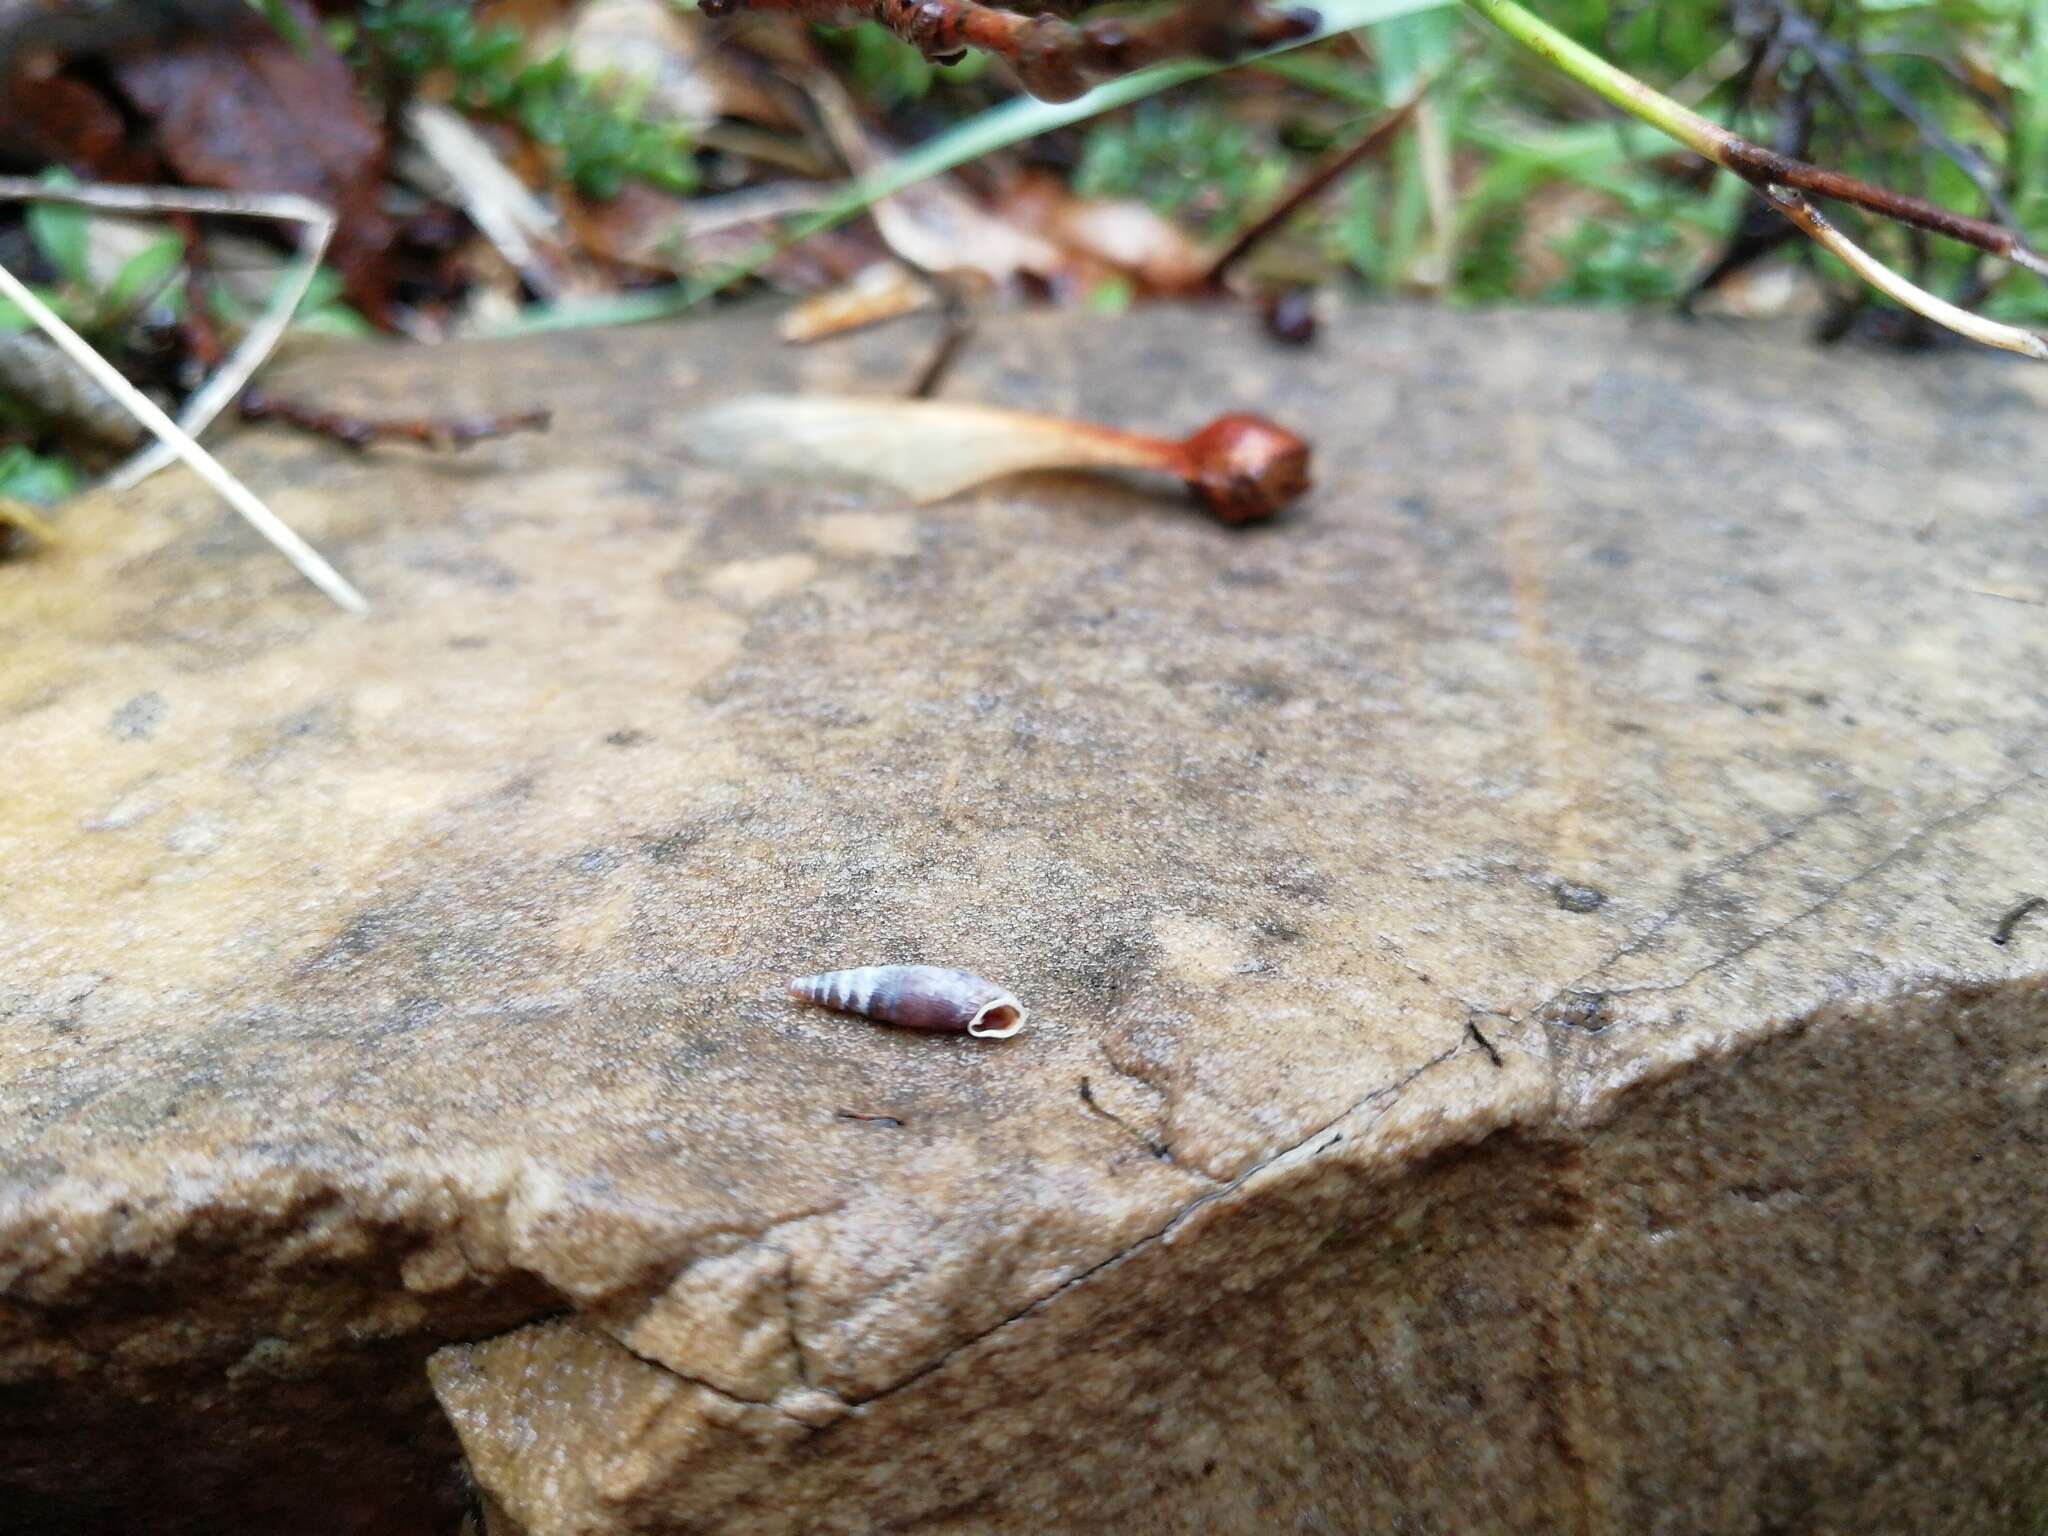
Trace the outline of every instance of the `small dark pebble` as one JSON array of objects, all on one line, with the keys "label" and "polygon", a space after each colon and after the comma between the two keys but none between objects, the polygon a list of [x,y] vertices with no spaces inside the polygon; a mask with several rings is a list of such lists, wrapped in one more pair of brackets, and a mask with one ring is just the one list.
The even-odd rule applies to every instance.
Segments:
[{"label": "small dark pebble", "polygon": [[1577,913],[1590,913],[1603,906],[1607,898],[1604,893],[1594,888],[1560,880],[1554,887],[1554,898],[1558,906],[1567,911]]},{"label": "small dark pebble", "polygon": [[109,723],[109,731],[120,740],[148,740],[168,716],[168,704],[161,692],[149,691],[132,698],[114,712]]},{"label": "small dark pebble", "polygon": [[1597,1034],[1608,1028],[1614,1021],[1604,992],[1572,992],[1555,1002],[1547,1011],[1546,1018],[1553,1024]]},{"label": "small dark pebble", "polygon": [[1269,298],[1264,305],[1263,316],[1267,331],[1276,340],[1289,346],[1306,346],[1315,340],[1318,329],[1314,290],[1305,288],[1297,288],[1284,291]]}]

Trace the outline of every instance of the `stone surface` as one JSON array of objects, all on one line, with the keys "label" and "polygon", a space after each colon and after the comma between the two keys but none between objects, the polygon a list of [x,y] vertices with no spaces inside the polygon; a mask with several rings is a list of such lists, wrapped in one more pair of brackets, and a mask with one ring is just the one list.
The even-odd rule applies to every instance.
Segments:
[{"label": "stone surface", "polygon": [[[1320,490],[1280,524],[1233,534],[1150,487],[1046,477],[918,511],[852,490],[745,484],[678,462],[673,412],[720,389],[891,387],[919,349],[910,329],[796,354],[755,317],[501,346],[314,357],[288,383],[340,405],[556,406],[556,432],[443,462],[244,433],[227,455],[377,600],[368,622],[334,614],[185,478],[73,513],[62,553],[0,572],[0,1507],[10,1531],[454,1530],[465,1508],[457,1440],[499,1532],[2020,1530],[2048,1524],[2048,1232],[2048,917],[2000,918],[2048,880],[2042,760],[2048,525],[2038,481],[2044,374],[1986,356],[1825,355],[1750,335],[1569,316],[1354,313],[1313,353],[1265,351],[1244,316],[1220,311],[1008,320],[980,337],[950,393],[1182,431],[1225,409],[1262,409],[1317,443]],[[1001,1045],[893,1033],[787,1003],[784,975],[896,959],[973,967],[1021,994],[1033,1026]]]}]

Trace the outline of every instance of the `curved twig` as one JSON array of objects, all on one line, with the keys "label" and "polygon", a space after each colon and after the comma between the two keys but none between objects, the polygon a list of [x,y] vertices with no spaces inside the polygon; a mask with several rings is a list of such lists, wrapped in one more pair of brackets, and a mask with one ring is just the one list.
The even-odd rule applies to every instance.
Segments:
[{"label": "curved twig", "polygon": [[1987,319],[1952,304],[1913,283],[1854,243],[1798,190],[1768,185],[1758,188],[1767,200],[1820,246],[1838,258],[1870,286],[1911,311],[1978,343],[2048,362],[2048,339],[2034,332]]}]

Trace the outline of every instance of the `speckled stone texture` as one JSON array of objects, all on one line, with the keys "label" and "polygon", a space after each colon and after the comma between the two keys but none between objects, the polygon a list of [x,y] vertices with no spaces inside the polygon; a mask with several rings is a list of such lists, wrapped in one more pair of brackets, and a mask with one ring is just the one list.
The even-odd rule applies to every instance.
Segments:
[{"label": "speckled stone texture", "polygon": [[[1914,360],[1661,322],[1358,311],[1308,353],[1269,350],[1246,315],[1222,310],[1006,319],[981,333],[948,393],[1182,432],[1227,409],[1264,410],[1317,444],[1319,491],[1275,526],[1232,533],[1158,487],[1073,476],[1022,481],[921,511],[857,489],[744,483],[678,459],[674,412],[719,390],[896,387],[925,341],[910,326],[799,354],[758,316],[485,347],[338,351],[300,362],[279,385],[339,405],[557,409],[556,431],[444,461],[241,433],[227,457],[374,597],[367,622],[335,613],[182,475],[70,515],[61,551],[0,575],[0,1526],[11,1532],[453,1532],[469,1507],[499,1533],[1917,1532],[2048,1530],[2048,911],[2000,921],[2048,881],[2048,499],[2040,489],[2048,372],[1973,353]],[[968,966],[1016,990],[1033,1023],[1004,1043],[884,1031],[783,998],[786,975],[889,960]]]}]

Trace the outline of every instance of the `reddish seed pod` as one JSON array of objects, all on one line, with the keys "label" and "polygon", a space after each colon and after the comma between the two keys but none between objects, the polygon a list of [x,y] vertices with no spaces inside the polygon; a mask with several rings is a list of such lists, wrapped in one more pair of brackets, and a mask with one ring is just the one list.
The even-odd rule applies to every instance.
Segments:
[{"label": "reddish seed pod", "polygon": [[1234,413],[1217,419],[1180,445],[1185,461],[1183,476],[1211,510],[1225,523],[1240,524],[1266,519],[1310,489],[1309,445],[1296,435],[1258,416]]},{"label": "reddish seed pod", "polygon": [[938,501],[1000,477],[1036,470],[1083,468],[1138,470],[1169,474],[1184,482],[1222,522],[1243,523],[1269,517],[1309,488],[1309,445],[1296,435],[1256,415],[1231,415],[1219,418],[1183,441],[1043,415],[948,402],[817,396],[762,396],[728,400],[692,413],[683,421],[687,450],[697,461],[770,476],[821,475],[878,481],[921,503]]},{"label": "reddish seed pod", "polygon": [[792,979],[787,986],[792,996],[815,1005],[913,1029],[936,1032],[964,1032],[979,1038],[1006,1039],[1024,1027],[1027,1012],[1013,995],[981,977],[962,970],[925,966],[888,965],[853,968]]}]

